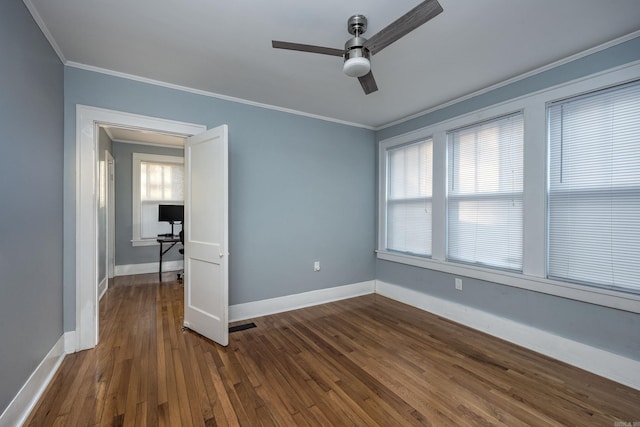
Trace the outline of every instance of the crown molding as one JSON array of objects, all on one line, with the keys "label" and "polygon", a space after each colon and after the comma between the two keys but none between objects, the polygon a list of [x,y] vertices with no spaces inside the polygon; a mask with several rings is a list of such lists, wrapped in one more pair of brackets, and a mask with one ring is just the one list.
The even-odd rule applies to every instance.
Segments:
[{"label": "crown molding", "polygon": [[405,117],[373,128],[374,131],[379,131],[411,120],[476,97],[527,78],[560,66],[590,55],[633,39],[640,36],[640,29],[631,33],[567,57],[498,83],[438,105],[425,110],[420,111]]},{"label": "crown molding", "polygon": [[243,99],[179,85],[138,76],[75,62],[71,61],[67,61],[64,65],[71,67],[135,81],[162,87],[223,100],[227,101],[251,106],[310,118],[353,127],[375,130],[374,127],[358,123],[350,122],[334,118],[308,113],[301,111],[253,101]]},{"label": "crown molding", "polygon": [[309,113],[301,111],[253,101],[156,80],[67,60],[59,46],[33,4],[32,0],[22,0],[37,24],[64,65],[71,67],[99,73],[181,91],[256,107],[310,118],[363,129],[378,131],[397,125],[473,98],[565,64],[625,42],[640,36],[640,29],[634,32],[543,66],[490,86],[412,114],[400,119],[378,126],[367,125]]}]

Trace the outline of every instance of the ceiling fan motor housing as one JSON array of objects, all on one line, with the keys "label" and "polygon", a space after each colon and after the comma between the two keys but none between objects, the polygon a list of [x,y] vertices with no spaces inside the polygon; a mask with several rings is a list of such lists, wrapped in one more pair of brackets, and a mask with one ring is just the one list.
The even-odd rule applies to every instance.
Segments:
[{"label": "ceiling fan motor housing", "polygon": [[345,44],[344,62],[343,71],[348,75],[352,77],[362,77],[370,71],[370,55],[368,49],[362,46],[366,40],[362,37],[354,37]]}]

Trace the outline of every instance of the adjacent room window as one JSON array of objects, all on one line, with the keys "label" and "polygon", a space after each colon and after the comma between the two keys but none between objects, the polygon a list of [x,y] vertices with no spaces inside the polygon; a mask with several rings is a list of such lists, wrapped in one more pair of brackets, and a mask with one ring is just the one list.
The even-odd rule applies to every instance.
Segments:
[{"label": "adjacent room window", "polygon": [[423,256],[431,256],[432,224],[432,161],[433,144],[432,139],[389,148],[386,152],[386,249],[406,253]]},{"label": "adjacent room window", "polygon": [[548,277],[604,287],[611,287],[640,292],[640,187],[640,81],[566,100],[548,105],[549,143],[548,235]]},{"label": "adjacent room window", "polygon": [[448,150],[447,235],[447,260],[518,271],[522,271],[523,247],[523,154],[524,122],[522,112],[451,131],[447,133]]},{"label": "adjacent room window", "polygon": [[[171,233],[171,227],[168,222],[158,222],[158,204],[183,204],[184,196],[184,157],[137,153],[133,153],[133,245],[155,243],[158,234]],[[174,228],[175,234],[180,230],[179,226]]]}]

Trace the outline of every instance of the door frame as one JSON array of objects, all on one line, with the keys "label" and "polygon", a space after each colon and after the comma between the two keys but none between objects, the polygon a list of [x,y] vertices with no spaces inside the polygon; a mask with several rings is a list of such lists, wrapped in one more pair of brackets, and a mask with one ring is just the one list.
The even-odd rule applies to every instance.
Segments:
[{"label": "door frame", "polygon": [[115,262],[115,177],[115,161],[111,153],[107,150],[105,151],[106,167],[106,171],[107,177],[106,181],[107,185],[106,193],[106,214],[107,218],[106,225],[106,262],[107,290],[108,288],[109,279],[114,278]]},{"label": "door frame", "polygon": [[[99,263],[101,260],[105,273],[104,277],[98,277],[98,300],[99,302],[109,288],[109,279],[113,278],[112,273],[111,264],[113,252],[113,247],[111,247],[113,226],[112,220],[113,212],[112,213],[114,199],[113,196],[113,170],[114,160],[110,151],[106,148],[103,152],[104,154],[104,160],[99,161],[98,176],[99,187],[98,191],[99,195],[99,203],[103,203],[104,215],[103,223],[98,223],[98,230],[104,227],[105,233],[105,239],[103,243],[103,247],[99,249],[104,251],[104,260],[97,259]],[[104,286],[100,285],[104,282]]]},{"label": "door frame", "polygon": [[207,129],[206,125],[183,122],[77,104],[76,108],[75,151],[76,156],[75,193],[75,300],[76,316],[75,339],[75,351],[93,348],[98,342],[98,296],[97,288],[98,244],[98,135],[97,128],[99,124],[105,124],[189,136],[203,132]]}]

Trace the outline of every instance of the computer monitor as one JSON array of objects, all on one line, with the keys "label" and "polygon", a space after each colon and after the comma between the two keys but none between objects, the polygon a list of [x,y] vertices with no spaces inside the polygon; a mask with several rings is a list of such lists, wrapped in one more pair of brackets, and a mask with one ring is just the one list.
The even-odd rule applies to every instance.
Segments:
[{"label": "computer monitor", "polygon": [[160,204],[158,207],[158,222],[168,222],[172,224],[177,222],[182,223],[184,219],[184,205],[178,205]]}]

